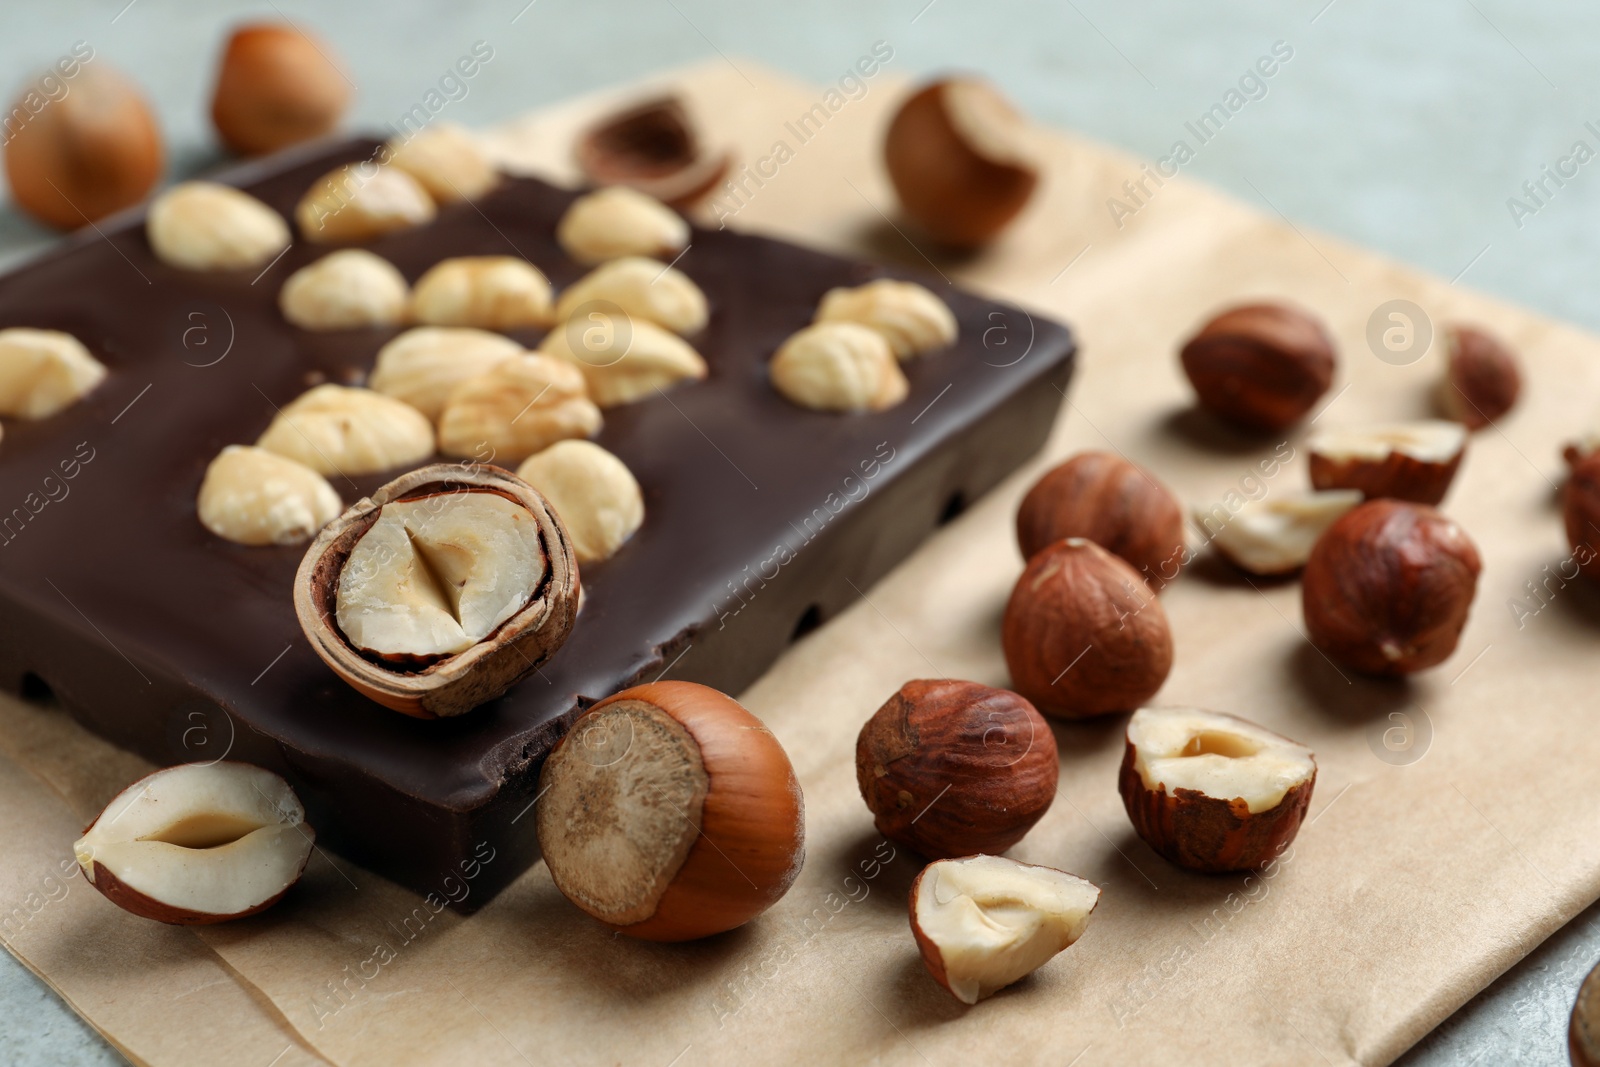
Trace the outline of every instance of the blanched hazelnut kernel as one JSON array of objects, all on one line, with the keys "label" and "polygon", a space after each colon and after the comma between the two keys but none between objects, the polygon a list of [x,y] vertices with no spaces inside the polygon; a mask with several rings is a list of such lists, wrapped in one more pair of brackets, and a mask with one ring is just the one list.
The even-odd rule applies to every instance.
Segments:
[{"label": "blanched hazelnut kernel", "polygon": [[347,249],[332,253],[298,270],[287,279],[279,294],[280,307],[287,321],[308,330],[330,330],[392,325],[404,320],[409,292],[404,276],[387,260],[361,249]]},{"label": "blanched hazelnut kernel", "polygon": [[33,419],[47,418],[70,406],[97,386],[108,372],[76,338],[65,332],[16,327],[0,330],[0,415]]},{"label": "blanched hazelnut kernel", "polygon": [[485,373],[465,381],[451,393],[439,418],[439,443],[444,454],[505,465],[519,461],[563,439],[588,437],[600,428],[603,416],[588,396],[583,376],[575,367],[547,356],[532,353],[504,358]]},{"label": "blanched hazelnut kernel", "polygon": [[902,402],[910,388],[887,340],[879,332],[850,322],[824,322],[805,328],[788,338],[770,361],[769,372],[774,387],[788,399],[801,406],[823,411],[851,412],[883,410]]},{"label": "blanched hazelnut kernel", "polygon": [[290,244],[290,232],[284,219],[260,200],[231,186],[205,181],[182,182],[156,198],[149,209],[146,225],[147,236],[157,257],[169,265],[195,271],[239,270],[266,265]]},{"label": "blanched hazelnut kernel", "polygon": [[641,256],[671,259],[684,249],[689,239],[689,226],[683,218],[652,197],[624,186],[611,186],[582,196],[573,202],[558,223],[556,235],[564,250],[579,263],[595,264],[627,256]]},{"label": "blanched hazelnut kernel", "polygon": [[281,409],[257,442],[257,446],[298,461],[321,474],[354,475],[382,471],[421,461],[434,452],[434,431],[427,418],[410,405],[373,391],[328,383],[314,387]]},{"label": "blanched hazelnut kernel", "polygon": [[704,379],[709,371],[704,360],[686,341],[649,321],[632,318],[626,314],[593,310],[569,320],[550,332],[540,344],[540,351],[573,364],[582,371],[594,401],[602,407],[610,407],[640,400],[679,381]]},{"label": "blanched hazelnut kernel", "polygon": [[302,237],[314,243],[359,243],[374,240],[386,234],[423,225],[435,218],[436,206],[423,187],[407,172],[368,161],[336,168],[313,183],[296,207],[295,218]]},{"label": "blanched hazelnut kernel", "polygon": [[676,268],[649,258],[630,256],[605,263],[562,292],[556,307],[556,319],[561,322],[572,318],[591,303],[611,312],[620,311],[634,318],[652,321],[680,335],[692,334],[705,327],[709,316],[706,298],[697,285],[686,275]]},{"label": "blanched hazelnut kernel", "polygon": [[517,470],[518,476],[538,490],[551,504],[566,529],[579,563],[595,562],[609,558],[638,530],[644,520],[644,502],[639,484],[622,461],[603,447],[586,440],[563,440],[526,459]]},{"label": "blanched hazelnut kernel", "polygon": [[507,256],[477,256],[446,259],[433,266],[418,279],[412,299],[412,312],[417,321],[433,325],[474,327],[501,330],[544,325],[550,321],[552,296],[550,284],[542,272],[525,260]]},{"label": "blanched hazelnut kernel", "polygon": [[880,279],[855,288],[836,288],[825,294],[817,310],[815,322],[842,321],[859,323],[883,333],[899,359],[904,359],[951,344],[958,337],[958,325],[953,314],[943,300],[921,285],[890,279]]},{"label": "blanched hazelnut kernel", "polygon": [[198,516],[203,525],[221,538],[244,545],[288,545],[307,541],[342,511],[342,501],[323,476],[301,463],[258,447],[229,445],[208,466],[197,497]]},{"label": "blanched hazelnut kernel", "polygon": [[435,123],[406,138],[397,137],[388,142],[389,164],[411,175],[437,203],[442,205],[480,197],[498,184],[499,176],[487,154],[472,135],[462,128],[448,123]]},{"label": "blanched hazelnut kernel", "polygon": [[431,420],[438,420],[450,392],[462,382],[486,372],[503,359],[521,354],[524,350],[520,344],[505,336],[474,328],[422,326],[410,329],[391,340],[379,350],[376,363],[367,383],[371,389],[410,404]]}]

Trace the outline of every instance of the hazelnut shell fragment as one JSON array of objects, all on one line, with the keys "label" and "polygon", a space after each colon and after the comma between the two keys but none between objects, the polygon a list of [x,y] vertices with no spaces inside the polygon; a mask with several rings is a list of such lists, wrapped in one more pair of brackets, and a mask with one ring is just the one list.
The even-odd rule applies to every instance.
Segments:
[{"label": "hazelnut shell fragment", "polygon": [[1186,551],[1182,508],[1174,495],[1147,470],[1111,452],[1082,452],[1044,474],[1032,487],[1019,506],[1016,524],[1019,547],[1027,559],[1048,545],[1069,536],[1089,539],[1130,563],[1156,590],[1177,573]]},{"label": "hazelnut shell fragment", "polygon": [[682,101],[671,96],[647,100],[603,118],[580,134],[575,152],[579,167],[590,180],[600,185],[627,185],[674,208],[684,209],[701,200],[724,175],[729,165],[728,153],[705,150]]},{"label": "hazelnut shell fragment", "polygon": [[[1135,831],[1153,850],[1181,868],[1207,873],[1254,870],[1269,864],[1293,841],[1306,814],[1315,783],[1316,765],[1308,748],[1247,721],[1221,713],[1182,708],[1147,708],[1137,711],[1128,726],[1124,759],[1119,772],[1119,791]],[[1199,789],[1176,784],[1169,790],[1159,769],[1192,759],[1212,764],[1177,779],[1205,785]],[[1176,727],[1176,742],[1152,752],[1158,733],[1167,733],[1169,742]],[[1251,796],[1221,795],[1249,791]]]},{"label": "hazelnut shell fragment", "polygon": [[897,111],[885,136],[885,164],[904,210],[937,240],[959,248],[975,248],[994,238],[1021,211],[1031,197],[1038,180],[1037,167],[1024,149],[1021,135],[1022,119],[999,93],[986,83],[969,77],[937,80],[915,92]]},{"label": "hazelnut shell fragment", "polygon": [[1122,712],[1141,706],[1161,688],[1171,668],[1173,649],[1168,620],[1156,596],[1129,564],[1086,539],[1072,538],[1053,543],[1032,557],[1013,589],[1002,620],[1002,645],[1015,690],[1046,714],[1072,719]]},{"label": "hazelnut shell fragment", "polygon": [[1362,427],[1321,429],[1307,440],[1311,483],[1317,490],[1356,489],[1369,498],[1391,498],[1436,506],[1445,497],[1463,458],[1468,434],[1460,423],[1441,420],[1424,420],[1415,422]]},{"label": "hazelnut shell fragment", "polygon": [[1046,721],[1030,703],[1013,692],[962,680],[919,680],[908,682],[863,725],[856,744],[856,783],[883,836],[932,859],[1005,851],[1017,843],[1044,815],[1054,800],[1059,772],[1056,742]]},{"label": "hazelnut shell fragment", "polygon": [[1302,419],[1331,385],[1336,363],[1334,345],[1324,326],[1306,311],[1283,304],[1259,304],[1231,308],[1216,316],[1185,344],[1181,352],[1182,366],[1195,389],[1201,406],[1225,421],[1247,431],[1272,432],[1285,429]]},{"label": "hazelnut shell fragment", "polygon": [[577,906],[615,931],[651,941],[680,941],[704,937],[743,925],[778,901],[797,877],[804,859],[803,797],[791,764],[781,745],[762,722],[730,697],[697,683],[666,681],[632,687],[603,700],[579,718],[544,763],[536,814],[539,842],[555,886]]},{"label": "hazelnut shell fragment", "polygon": [[1402,675],[1437,665],[1453,653],[1468,617],[1482,563],[1477,549],[1459,525],[1429,506],[1393,500],[1377,500],[1364,503],[1333,523],[1314,546],[1302,576],[1304,620],[1312,642],[1334,661],[1361,672],[1379,675]]},{"label": "hazelnut shell fragment", "polygon": [[[294,604],[302,628],[316,653],[349,685],[384,706],[419,719],[456,716],[499,696],[547,660],[565,642],[575,619],[579,592],[576,560],[565,532],[542,496],[509,472],[496,467],[467,464],[432,464],[401,476],[360,501],[323,529],[304,555],[295,580]],[[461,652],[409,670],[401,664],[386,664],[361,654],[340,631],[335,619],[340,574],[356,545],[376,521],[383,505],[432,495],[460,492],[493,492],[528,509],[537,524],[546,561],[545,576],[529,601],[483,640]]]}]

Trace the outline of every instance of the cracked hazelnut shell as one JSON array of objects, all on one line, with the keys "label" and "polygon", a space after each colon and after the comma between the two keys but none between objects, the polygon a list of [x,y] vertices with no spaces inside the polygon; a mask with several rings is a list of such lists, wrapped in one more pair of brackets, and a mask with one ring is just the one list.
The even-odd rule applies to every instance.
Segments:
[{"label": "cracked hazelnut shell", "polygon": [[[294,600],[297,617],[313,649],[346,683],[380,704],[418,719],[459,715],[499,696],[549,658],[564,642],[574,623],[579,595],[577,564],[565,531],[542,496],[511,473],[496,467],[466,464],[435,464],[407,473],[363,499],[325,527],[304,555],[296,577]],[[527,602],[485,636],[461,652],[431,657],[381,656],[360,651],[338,625],[338,599],[343,571],[365,534],[377,524],[384,505],[461,492],[490,492],[525,508],[536,524],[545,569]]]},{"label": "cracked hazelnut shell", "polygon": [[1288,305],[1266,303],[1230,308],[1210,320],[1181,349],[1181,362],[1203,408],[1240,429],[1256,432],[1282,431],[1302,419],[1330,387],[1337,362],[1333,342],[1322,323],[1305,311]]},{"label": "cracked hazelnut shell", "polygon": [[1059,772],[1056,742],[1046,721],[1028,701],[1014,693],[964,680],[918,680],[908,682],[861,727],[856,749],[856,783],[883,836],[931,859],[1002,852],[1016,844],[1044,815],[1054,800]]},{"label": "cracked hazelnut shell", "polygon": [[1018,542],[1024,558],[1029,558],[1050,543],[1070,536],[1090,539],[1131,564],[1155,590],[1176,574],[1186,552],[1183,512],[1175,496],[1143,468],[1113,453],[1093,451],[1080,453],[1046,473],[1033,485],[1019,507],[1016,523]]},{"label": "cracked hazelnut shell", "polygon": [[1070,719],[1125,712],[1142,705],[1160,689],[1172,666],[1173,646],[1167,618],[1157,597],[1130,565],[1089,540],[1074,538],[1056,542],[1032,557],[1014,587],[1002,620],[1002,646],[1015,690],[1043,713]]},{"label": "cracked hazelnut shell", "polygon": [[599,185],[626,185],[672,207],[684,210],[704,198],[724,175],[730,165],[728,152],[706,150],[682,100],[670,96],[647,100],[605,117],[581,133],[575,151],[577,163],[587,178]]},{"label": "cracked hazelnut shell", "polygon": [[1482,560],[1472,541],[1458,524],[1429,506],[1387,499],[1367,502],[1351,510],[1330,526],[1313,548],[1302,576],[1303,612],[1310,640],[1335,662],[1366,674],[1403,675],[1437,665],[1454,652],[1474,597]]}]

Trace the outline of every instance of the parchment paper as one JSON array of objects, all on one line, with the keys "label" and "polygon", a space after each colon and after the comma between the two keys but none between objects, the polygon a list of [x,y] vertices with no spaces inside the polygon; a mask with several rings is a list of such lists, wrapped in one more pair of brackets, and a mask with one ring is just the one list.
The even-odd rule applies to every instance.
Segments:
[{"label": "parchment paper", "polygon": [[[900,259],[1072,322],[1084,356],[1048,454],[951,524],[847,613],[802,641],[742,698],[785,744],[805,786],[809,860],[780,905],[745,929],[701,943],[663,947],[613,936],[566,904],[538,866],[471,919],[432,911],[416,896],[320,851],[299,889],[267,915],[191,932],[126,916],[60,871],[78,827],[143,768],[51,711],[0,701],[0,880],[8,946],[136,1062],[400,1064],[717,1063],[1381,1064],[1391,1060],[1600,893],[1599,733],[1592,726],[1600,593],[1552,581],[1541,602],[1524,588],[1567,556],[1556,499],[1559,442],[1592,426],[1600,387],[1600,341],[1288,224],[1265,205],[1248,207],[1181,178],[1166,181],[1119,230],[1105,206],[1140,162],[1063,133],[1038,132],[1048,180],[1007,237],[973,259],[927,258],[901,234],[876,149],[886,115],[903,89],[889,65],[802,145],[785,125],[823,98],[823,90],[721,59],[674,76],[713,135],[752,165],[785,140],[792,153],[739,207],[731,223],[847,252]],[[1114,786],[1123,721],[1060,727],[1060,799],[1013,855],[1080,873],[1105,889],[1085,938],[1030,979],[970,1010],[928,980],[906,927],[905,894],[919,864],[880,840],[852,780],[858,725],[907,678],[946,675],[1006,685],[997,620],[1020,563],[1010,528],[1017,499],[1043,467],[1083,448],[1114,448],[1152,468],[1188,502],[1304,487],[1303,427],[1285,442],[1237,441],[1196,418],[1174,353],[1183,336],[1220,304],[1253,297],[1289,297],[1323,314],[1338,338],[1343,362],[1319,425],[1429,415],[1441,346],[1406,367],[1378,360],[1365,339],[1372,311],[1393,298],[1415,300],[1435,322],[1464,317],[1494,328],[1523,352],[1530,381],[1518,411],[1475,438],[1446,507],[1473,535],[1486,562],[1472,619],[1452,660],[1408,683],[1377,683],[1337,671],[1303,639],[1297,584],[1250,584],[1203,556],[1163,597],[1176,637],[1176,667],[1157,700],[1235,711],[1314,746],[1321,768],[1311,815],[1293,848],[1266,877],[1199,877],[1170,868],[1132,835]],[[514,122],[493,139],[509,166],[570,179],[569,134],[584,114],[641,91],[637,86]],[[1025,350],[1018,330],[992,338],[996,352]],[[1262,462],[1295,453],[1267,478]]]}]

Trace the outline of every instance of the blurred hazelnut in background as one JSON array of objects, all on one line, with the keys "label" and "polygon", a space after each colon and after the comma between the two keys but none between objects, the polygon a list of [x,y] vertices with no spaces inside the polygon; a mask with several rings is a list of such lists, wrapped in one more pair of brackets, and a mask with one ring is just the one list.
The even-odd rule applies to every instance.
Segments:
[{"label": "blurred hazelnut in background", "polygon": [[222,140],[231,151],[244,156],[260,155],[326,134],[335,128],[350,102],[352,86],[338,66],[329,47],[297,27],[281,23],[251,23],[236,29],[225,47],[212,100],[212,119]]},{"label": "blurred hazelnut in background", "polygon": [[[4,162],[12,198],[20,208],[42,222],[61,229],[74,229],[140,201],[160,179],[164,161],[163,143],[155,118],[139,90],[129,79],[93,56],[92,50],[69,77],[58,63],[62,78],[49,72],[30,83],[7,113]],[[26,117],[20,124],[14,121],[19,112]]]}]

